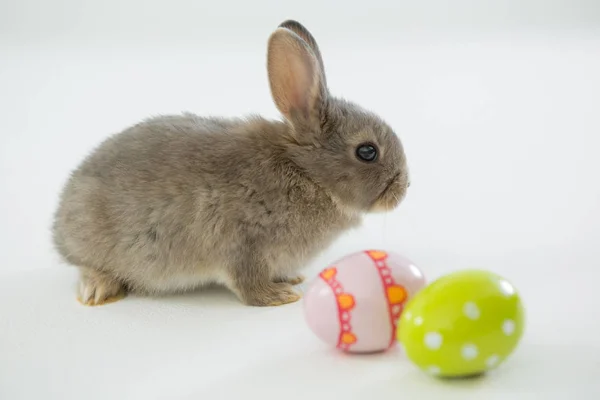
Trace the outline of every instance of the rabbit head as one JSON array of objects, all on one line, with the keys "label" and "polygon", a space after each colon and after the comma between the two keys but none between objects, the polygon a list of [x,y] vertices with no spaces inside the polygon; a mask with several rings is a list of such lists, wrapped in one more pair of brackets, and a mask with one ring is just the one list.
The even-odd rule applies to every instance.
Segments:
[{"label": "rabbit head", "polygon": [[296,21],[286,21],[271,35],[268,45],[268,69],[270,88],[275,104],[289,125],[287,150],[294,162],[300,166],[308,176],[328,191],[335,200],[345,207],[360,212],[385,211],[395,208],[404,197],[409,183],[408,171],[403,146],[391,127],[378,116],[349,101],[333,97],[327,87],[324,65],[320,51],[314,38],[306,28]]}]

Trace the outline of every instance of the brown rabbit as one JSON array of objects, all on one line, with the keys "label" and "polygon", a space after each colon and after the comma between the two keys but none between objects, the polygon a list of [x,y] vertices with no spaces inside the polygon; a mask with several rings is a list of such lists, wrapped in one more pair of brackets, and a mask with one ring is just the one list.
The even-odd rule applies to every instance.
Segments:
[{"label": "brown rabbit", "polygon": [[320,51],[312,35],[297,21],[285,21],[271,36],[268,43],[268,71],[272,97],[286,122],[269,121],[259,117],[240,119],[205,118],[193,115],[163,116],[144,121],[106,140],[74,171],[64,189],[54,222],[54,243],[63,258],[80,269],[79,299],[83,304],[98,305],[117,299],[128,290],[150,295],[194,289],[208,283],[224,284],[247,305],[271,306],[295,302],[301,297],[292,287],[304,279],[296,271],[327,246],[341,233],[358,225],[364,212],[392,210],[404,196],[409,183],[404,151],[395,133],[382,119],[352,103],[330,96]]}]

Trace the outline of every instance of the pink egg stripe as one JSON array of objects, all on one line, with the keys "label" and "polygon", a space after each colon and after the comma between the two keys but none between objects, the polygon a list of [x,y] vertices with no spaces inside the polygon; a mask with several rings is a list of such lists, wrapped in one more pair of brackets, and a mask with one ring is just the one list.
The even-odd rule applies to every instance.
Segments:
[{"label": "pink egg stripe", "polygon": [[351,333],[352,329],[350,322],[351,318],[351,314],[349,310],[347,311],[342,310],[341,306],[338,300],[338,295],[344,293],[342,285],[336,278],[337,269],[334,267],[327,269],[336,271],[331,277],[327,278],[324,271],[318,276],[332,289],[336,303],[338,314],[338,318],[340,325],[340,330],[338,338],[338,342],[336,347],[347,351],[353,343],[343,343],[343,333]]},{"label": "pink egg stripe", "polygon": [[403,304],[395,308],[394,307],[391,302],[388,295],[388,287],[397,286],[392,275],[392,270],[386,265],[387,253],[383,260],[378,260],[373,257],[369,251],[365,252],[374,263],[382,282],[384,293],[388,307],[388,311],[392,328],[392,331],[390,341],[388,348],[393,346],[396,342],[396,332],[398,319],[403,309]]}]

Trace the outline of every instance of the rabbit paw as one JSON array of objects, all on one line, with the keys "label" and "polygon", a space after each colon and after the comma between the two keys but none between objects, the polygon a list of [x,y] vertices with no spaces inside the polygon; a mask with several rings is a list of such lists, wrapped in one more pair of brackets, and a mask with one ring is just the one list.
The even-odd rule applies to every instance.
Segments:
[{"label": "rabbit paw", "polygon": [[275,279],[276,284],[277,283],[288,283],[291,285],[297,285],[305,281],[305,277],[303,275],[299,274],[295,276],[293,276],[283,277]]},{"label": "rabbit paw", "polygon": [[268,284],[259,286],[254,286],[250,288],[245,288],[242,292],[242,299],[247,305],[258,306],[277,306],[295,302],[301,299],[301,295],[297,293],[289,283],[277,283],[269,282]]},{"label": "rabbit paw", "polygon": [[124,289],[120,283],[108,277],[103,273],[95,271],[86,268],[82,273],[80,278],[79,287],[78,300],[81,304],[89,306],[97,306],[115,302],[125,297],[125,293]]}]

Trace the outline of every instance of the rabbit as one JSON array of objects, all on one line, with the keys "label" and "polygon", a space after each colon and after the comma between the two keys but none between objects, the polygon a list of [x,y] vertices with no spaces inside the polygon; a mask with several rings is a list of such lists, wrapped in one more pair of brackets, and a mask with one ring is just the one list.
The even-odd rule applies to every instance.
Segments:
[{"label": "rabbit", "polygon": [[85,305],[95,306],[121,299],[128,293],[156,296],[193,290],[208,284],[222,285],[234,293],[242,304],[250,306],[276,306],[298,301],[301,297],[295,287],[305,279],[298,271],[346,231],[358,227],[365,213],[392,211],[404,198],[410,181],[403,145],[397,135],[383,119],[354,103],[332,96],[328,90],[321,53],[312,34],[300,22],[288,20],[278,26],[268,39],[267,66],[270,91],[282,120],[268,120],[258,116],[229,119],[188,114],[153,117],[139,122],[102,141],[70,175],[61,193],[52,228],[54,244],[63,261],[79,269],[78,300]]}]

